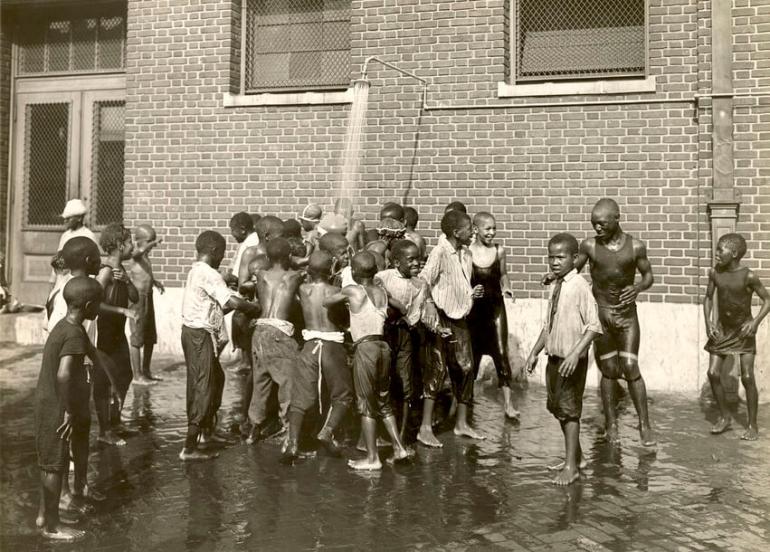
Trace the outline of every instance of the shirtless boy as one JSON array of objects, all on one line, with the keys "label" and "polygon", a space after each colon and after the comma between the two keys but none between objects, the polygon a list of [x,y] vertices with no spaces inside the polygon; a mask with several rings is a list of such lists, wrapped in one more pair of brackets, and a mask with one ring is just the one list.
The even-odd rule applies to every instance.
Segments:
[{"label": "shirtless boy", "polygon": [[289,320],[304,273],[290,269],[290,244],[283,238],[276,238],[268,241],[265,246],[269,265],[267,269],[257,271],[255,278],[256,293],[261,307],[261,312],[253,332],[252,345],[254,384],[254,398],[256,409],[255,424],[247,441],[250,445],[261,438],[267,418],[267,405],[273,383],[278,384],[278,397],[281,421],[286,425],[291,393],[291,376],[299,359],[298,347],[294,337],[295,327]]},{"label": "shirtless boy", "polygon": [[377,419],[382,420],[391,440],[393,448],[393,461],[405,460],[409,455],[400,438],[390,402],[389,390],[390,384],[390,350],[384,339],[384,324],[387,314],[388,297],[385,291],[373,283],[376,267],[375,258],[369,253],[363,250],[354,256],[351,265],[355,283],[326,298],[323,303],[327,307],[347,303],[350,313],[350,330],[354,345],[353,374],[357,405],[361,418],[362,431],[366,445],[367,456],[359,460],[348,460],[349,467],[358,470],[378,470],[382,468],[376,445]]},{"label": "shirtless boy", "polygon": [[301,285],[298,293],[304,317],[305,327],[302,332],[305,343],[300,355],[300,361],[294,370],[291,392],[291,403],[288,416],[289,424],[288,444],[282,458],[283,463],[292,463],[298,456],[298,440],[305,413],[319,401],[319,380],[324,382],[328,390],[331,404],[325,423],[317,437],[322,446],[333,456],[339,456],[339,448],[333,437],[334,432],[344,417],[352,402],[353,384],[347,364],[343,332],[323,304],[327,298],[339,292],[339,288],[329,284],[333,259],[328,253],[319,250],[311,254],[307,271],[310,281]]},{"label": "shirtless boy", "polygon": [[420,251],[420,260],[425,259],[427,252],[427,248],[425,240],[416,230],[416,227],[419,220],[418,212],[412,207],[406,206],[408,207],[404,207],[404,222],[406,230],[405,233],[404,238],[416,244]]},{"label": "shirtless boy", "polygon": [[[751,441],[758,440],[757,412],[758,408],[758,392],[754,376],[754,363],[756,351],[756,332],[761,322],[770,311],[770,295],[754,272],[739,263],[747,251],[746,240],[739,234],[731,233],[720,236],[715,253],[716,267],[710,271],[704,306],[704,317],[709,340],[704,348],[711,354],[708,375],[714,397],[720,410],[720,418],[711,429],[712,434],[722,433],[731,427],[731,418],[721,381],[721,368],[727,354],[735,354],[740,358],[741,380],[745,390],[748,415],[748,427],[741,439]],[[752,295],[756,294],[762,301],[762,306],[756,317],[751,314]],[[718,319],[715,323],[712,319],[714,295],[717,291]]]},{"label": "shirtless boy", "polygon": [[[625,379],[639,419],[640,440],[643,446],[652,447],[656,442],[649,420],[646,387],[639,368],[638,357],[640,333],[636,304],[638,294],[650,288],[655,280],[644,242],[624,233],[619,224],[620,210],[616,202],[608,198],[603,198],[596,203],[591,213],[591,223],[596,233],[595,237],[584,240],[580,245],[580,251],[574,265],[578,272],[589,261],[593,294],[598,304],[603,333],[594,343],[596,362],[602,374],[600,386],[606,425],[606,435],[609,442],[618,444],[619,438],[614,387],[617,380]],[[637,270],[641,276],[641,280],[635,284],[635,277]]]},{"label": "shirtless boy", "polygon": [[153,288],[157,288],[161,295],[165,290],[164,286],[154,278],[152,267],[148,255],[152,248],[159,244],[162,240],[157,238],[155,230],[149,225],[144,224],[137,227],[134,233],[136,248],[133,255],[133,262],[129,269],[129,278],[139,294],[138,301],[128,306],[134,312],[135,318],[129,320],[131,334],[130,343],[131,364],[133,373],[133,385],[151,385],[163,379],[151,375],[151,361],[154,346],[157,340],[153,299]]}]

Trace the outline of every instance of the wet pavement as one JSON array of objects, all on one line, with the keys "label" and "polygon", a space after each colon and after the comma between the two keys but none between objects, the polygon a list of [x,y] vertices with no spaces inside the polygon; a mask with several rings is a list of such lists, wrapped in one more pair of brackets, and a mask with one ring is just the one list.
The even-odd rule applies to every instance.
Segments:
[{"label": "wet pavement", "polygon": [[[535,385],[515,391],[522,423],[505,422],[497,388],[488,382],[477,382],[474,422],[489,438],[479,443],[457,438],[445,429],[439,436],[445,448],[432,451],[418,445],[415,463],[368,474],[350,472],[344,460],[317,455],[289,468],[278,463],[280,444],[276,439],[251,446],[239,444],[227,448],[212,462],[184,466],[177,458],[184,432],[184,367],[179,359],[158,357],[153,370],[166,379],[157,386],[130,390],[123,413],[136,433],[124,448],[97,446],[93,419],[89,480],[109,498],[82,526],[90,535],[77,545],[45,544],[33,528],[38,498],[38,475],[31,424],[35,381],[40,363],[40,348],[4,343],[0,345],[0,508],[1,550],[227,551],[232,550],[477,550],[585,551],[770,550],[770,441],[740,442],[741,427],[715,438],[707,434],[715,415],[712,406],[674,396],[654,395],[650,413],[661,440],[655,452],[638,446],[633,406],[623,403],[621,447],[611,447],[600,436],[601,414],[594,390],[586,393],[582,442],[589,463],[582,481],[568,488],[553,487],[545,467],[559,458],[563,445],[558,425],[545,410],[544,390]],[[760,429],[770,427],[770,405],[760,405]],[[745,408],[741,405],[737,421],[745,424]],[[232,399],[233,390],[228,383],[224,403]],[[768,429],[760,437],[770,440]]]}]

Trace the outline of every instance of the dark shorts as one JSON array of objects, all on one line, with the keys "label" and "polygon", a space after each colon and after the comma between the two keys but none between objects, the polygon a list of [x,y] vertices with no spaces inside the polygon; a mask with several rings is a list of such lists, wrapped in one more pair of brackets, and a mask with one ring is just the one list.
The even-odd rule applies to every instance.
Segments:
[{"label": "dark shorts", "polygon": [[720,355],[756,353],[756,336],[753,335],[745,337],[740,336],[741,330],[740,326],[735,328],[727,328],[722,330],[722,335],[716,339],[709,339],[704,348],[708,353]]},{"label": "dark shorts", "polygon": [[[102,363],[107,365],[111,370],[115,378],[118,391],[124,398],[133,378],[133,374],[130,363],[130,352],[125,335],[115,338],[109,345],[109,351],[101,348],[108,346],[99,334],[97,353],[100,357]],[[93,395],[95,400],[110,398],[110,381],[102,369],[94,369],[92,378],[93,384]]]},{"label": "dark shorts", "polygon": [[188,424],[206,428],[212,427],[215,420],[216,412],[220,408],[224,386],[224,373],[221,367],[213,341],[212,335],[204,329],[195,329],[183,326],[181,335],[181,339],[187,371],[186,399]]},{"label": "dark shorts", "polygon": [[594,342],[594,351],[597,364],[604,377],[610,379],[624,379],[632,381],[641,377],[638,365],[638,355],[640,340],[640,328],[635,304],[623,309],[612,308],[600,305],[598,310],[603,332]]},{"label": "dark shorts", "polygon": [[291,407],[305,412],[314,406],[319,400],[320,386],[325,385],[329,392],[330,401],[334,404],[339,404],[348,407],[352,404],[353,392],[353,385],[350,371],[347,364],[346,351],[343,344],[319,339],[313,339],[306,342],[300,354],[300,360],[295,367],[291,389]]},{"label": "dark shorts", "polygon": [[559,421],[579,420],[582,414],[582,406],[588,363],[588,357],[581,358],[573,373],[568,377],[564,378],[559,373],[559,368],[564,359],[556,356],[549,356],[546,371],[547,397],[547,408]]},{"label": "dark shorts", "polygon": [[372,418],[383,418],[393,415],[392,407],[390,403],[390,374],[391,352],[385,340],[376,340],[360,342],[355,345],[353,361],[353,375],[357,406],[360,414]]},{"label": "dark shorts", "polygon": [[431,334],[432,348],[430,359],[423,369],[423,394],[425,398],[435,400],[442,388],[444,380],[448,371],[457,401],[462,404],[470,404],[473,399],[473,393],[474,375],[473,371],[474,361],[471,342],[471,336],[465,319],[459,320],[451,319],[439,311],[441,325],[449,329],[452,333],[447,337],[443,337],[437,334]]},{"label": "dark shorts", "polygon": [[35,410],[36,430],[35,437],[38,465],[42,470],[50,472],[62,472],[69,460],[68,451],[68,442],[58,436],[56,430],[64,422],[64,407],[55,400],[49,401],[37,401]]},{"label": "dark shorts", "polygon": [[415,382],[419,380],[420,364],[420,349],[424,340],[423,332],[421,327],[410,328],[406,323],[401,322],[397,324],[388,324],[385,329],[385,336],[391,350],[391,379],[398,397],[405,402],[409,402],[416,396],[415,387]]},{"label": "dark shorts", "polygon": [[140,348],[146,345],[153,345],[157,343],[157,336],[155,320],[155,316],[152,290],[146,293],[139,293],[139,298],[137,302],[129,305],[129,309],[137,316],[135,320],[129,319],[130,335],[130,344],[134,347]]}]

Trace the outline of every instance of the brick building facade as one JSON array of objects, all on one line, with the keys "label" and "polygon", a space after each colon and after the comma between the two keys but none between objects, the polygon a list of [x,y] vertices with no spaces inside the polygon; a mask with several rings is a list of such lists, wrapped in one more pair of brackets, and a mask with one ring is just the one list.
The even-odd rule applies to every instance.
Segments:
[{"label": "brick building facade", "polygon": [[[212,227],[226,234],[230,214],[242,210],[292,217],[309,201],[329,205],[337,178],[351,95],[347,87],[302,85],[290,68],[301,56],[289,57],[289,91],[252,79],[272,61],[248,29],[270,38],[269,30],[247,20],[259,9],[267,10],[266,21],[288,5],[300,22],[308,12],[349,13],[346,38],[348,81],[358,78],[365,60],[373,55],[428,80],[426,102],[420,83],[373,61],[368,67],[369,93],[357,209],[370,221],[384,201],[394,200],[415,206],[422,216],[418,229],[435,239],[444,205],[457,198],[473,211],[488,210],[498,218],[499,239],[508,247],[517,301],[510,306],[512,338],[524,355],[542,320],[544,292],[538,283],[545,266],[545,246],[550,234],[568,230],[580,238],[590,235],[590,206],[603,195],[618,199],[624,230],[646,242],[657,282],[642,298],[643,368],[651,372],[652,389],[697,389],[705,382],[704,332],[700,307],[715,236],[734,225],[750,242],[746,263],[770,284],[770,0],[697,1],[691,0],[641,0],[644,18],[642,28],[621,19],[615,40],[641,50],[643,67],[594,76],[544,73],[527,48],[539,45],[564,59],[591,32],[524,33],[525,16],[535,3],[519,0],[449,2],[434,0],[273,1],[240,0],[127,0],[125,48],[125,162],[123,208],[126,224],[151,223],[164,238],[164,248],[153,256],[160,279],[170,286],[182,286],[198,232]],[[0,200],[14,187],[7,149],[13,135],[7,110],[14,87],[8,34],[29,7],[13,1],[3,10],[0,152]],[[576,10],[617,10],[634,2],[573,0]],[[762,330],[759,369],[769,370],[766,323]],[[178,321],[167,321],[168,349],[178,348]],[[621,46],[618,65],[629,63]],[[297,34],[303,31],[286,27],[278,31]],[[164,301],[173,307],[174,289]]]}]

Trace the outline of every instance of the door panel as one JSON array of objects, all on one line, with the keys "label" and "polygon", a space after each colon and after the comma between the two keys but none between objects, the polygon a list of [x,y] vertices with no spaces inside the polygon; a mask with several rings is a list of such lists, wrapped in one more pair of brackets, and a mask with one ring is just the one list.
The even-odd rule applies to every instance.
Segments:
[{"label": "door panel", "polygon": [[92,90],[17,92],[16,97],[16,117],[14,130],[13,201],[13,238],[11,242],[11,288],[23,303],[43,304],[50,288],[50,259],[56,252],[60,236],[64,229],[60,215],[68,199],[83,198],[89,210],[84,222],[96,232],[107,223],[121,221],[123,217],[124,90]]}]

